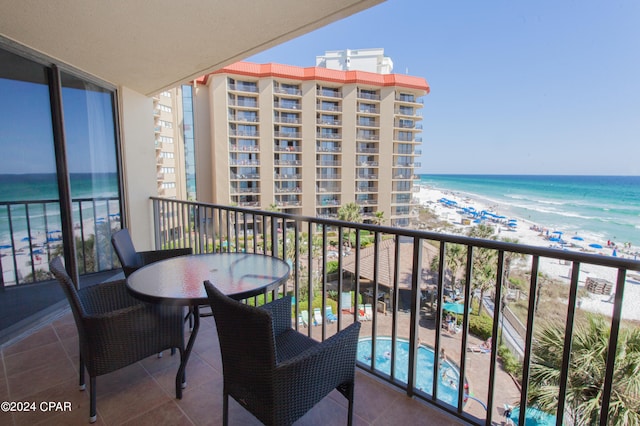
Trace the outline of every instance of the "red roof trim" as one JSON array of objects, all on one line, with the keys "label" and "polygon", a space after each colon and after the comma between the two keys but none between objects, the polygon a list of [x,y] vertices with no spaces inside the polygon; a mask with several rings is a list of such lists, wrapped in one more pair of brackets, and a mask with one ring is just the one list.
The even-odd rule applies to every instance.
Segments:
[{"label": "red roof trim", "polygon": [[419,90],[423,90],[428,94],[431,90],[425,78],[398,74],[379,74],[362,71],[345,71],[316,67],[300,67],[273,63],[261,64],[246,62],[238,62],[199,78],[197,82],[201,84],[207,84],[209,75],[216,74],[234,74],[259,78],[272,77],[299,80],[312,80],[332,82],[342,84],[362,84],[378,86],[396,86]]}]

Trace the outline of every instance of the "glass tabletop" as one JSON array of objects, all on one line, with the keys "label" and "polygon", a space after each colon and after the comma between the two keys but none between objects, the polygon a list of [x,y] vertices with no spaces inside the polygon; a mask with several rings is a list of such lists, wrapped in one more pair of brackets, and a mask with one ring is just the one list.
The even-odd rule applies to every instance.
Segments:
[{"label": "glass tabletop", "polygon": [[167,259],[144,266],[130,275],[127,280],[127,287],[134,296],[142,300],[155,303],[169,303],[185,305],[194,305],[207,304],[208,300],[203,283],[207,279],[225,294],[239,300],[258,295],[275,289],[289,276],[290,268],[288,264],[280,259],[266,255],[249,253],[217,253],[183,256]]}]

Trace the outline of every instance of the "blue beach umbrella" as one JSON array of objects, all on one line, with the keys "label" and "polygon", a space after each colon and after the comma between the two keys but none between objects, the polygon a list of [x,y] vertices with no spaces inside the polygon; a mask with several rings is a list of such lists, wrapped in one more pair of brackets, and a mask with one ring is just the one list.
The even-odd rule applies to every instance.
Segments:
[{"label": "blue beach umbrella", "polygon": [[589,248],[590,247],[598,249],[602,249],[603,247],[602,245],[595,243],[591,244],[589,244]]},{"label": "blue beach umbrella", "polygon": [[581,237],[579,236],[575,236],[571,238],[574,240],[581,241],[585,240]]},{"label": "blue beach umbrella", "polygon": [[8,245],[6,244],[4,245],[0,245],[0,249],[8,249],[12,248],[12,245]]}]

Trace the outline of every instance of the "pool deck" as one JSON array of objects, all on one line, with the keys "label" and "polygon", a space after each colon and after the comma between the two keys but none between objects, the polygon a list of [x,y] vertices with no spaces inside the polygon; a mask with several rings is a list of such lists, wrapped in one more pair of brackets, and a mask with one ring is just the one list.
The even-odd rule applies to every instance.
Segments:
[{"label": "pool deck", "polygon": [[[449,334],[446,330],[442,330],[440,343],[445,350],[447,360],[459,366],[463,355],[466,356],[466,376],[472,396],[486,403],[488,392],[491,354],[462,350],[462,333]],[[503,408],[505,403],[512,405],[518,404],[520,396],[520,390],[513,377],[504,371],[498,358],[494,386],[495,391],[493,401],[492,420],[491,424],[500,425],[504,424]],[[421,343],[431,347],[435,346],[435,321],[424,318],[420,318],[419,337]],[[392,316],[381,312],[376,312],[376,336],[392,336]],[[410,313],[398,312],[397,317],[397,336],[408,339],[410,327]],[[480,419],[486,419],[487,413],[481,404],[470,398],[468,403],[464,406],[464,411]],[[306,327],[300,327],[300,331],[309,333],[313,338],[321,339],[323,325]],[[360,337],[369,337],[373,335],[373,321],[363,321],[361,330]],[[324,323],[326,337],[336,333],[337,323]],[[482,341],[472,335],[468,335],[468,347],[480,346]],[[343,327],[353,322],[353,314],[342,312]]]}]

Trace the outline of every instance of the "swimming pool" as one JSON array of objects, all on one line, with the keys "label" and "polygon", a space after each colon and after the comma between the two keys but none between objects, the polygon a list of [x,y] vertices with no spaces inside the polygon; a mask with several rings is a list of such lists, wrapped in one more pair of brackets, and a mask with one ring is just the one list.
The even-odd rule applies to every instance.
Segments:
[{"label": "swimming pool", "polygon": [[[526,414],[526,422],[527,426],[556,426],[556,417],[552,415],[533,407],[528,407]],[[512,412],[511,419],[516,426],[518,424],[519,412],[519,407],[515,407]]]},{"label": "swimming pool", "polygon": [[[440,371],[441,376],[438,385],[438,399],[457,408],[459,373],[458,367],[448,361],[444,361]],[[434,352],[432,348],[420,344],[418,350],[417,369],[415,387],[430,395],[432,393],[434,358]],[[374,367],[381,372],[390,375],[391,369],[391,337],[376,337],[376,351]],[[408,377],[409,341],[404,339],[396,339],[396,349],[394,353],[396,359],[395,366],[395,379],[407,383]],[[371,338],[364,338],[359,340],[357,356],[357,360],[366,364],[370,364],[371,358]]]}]

